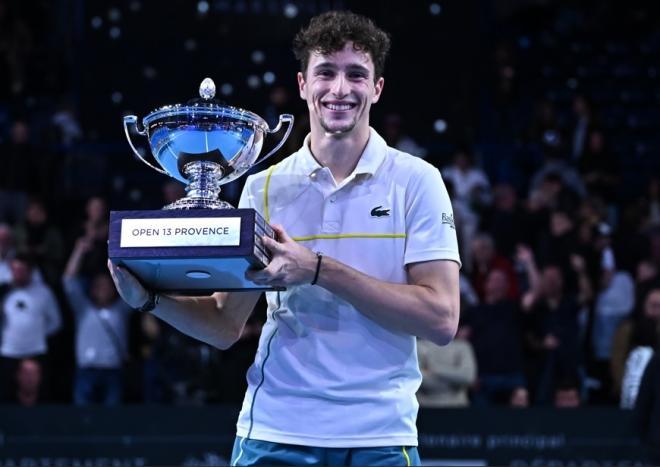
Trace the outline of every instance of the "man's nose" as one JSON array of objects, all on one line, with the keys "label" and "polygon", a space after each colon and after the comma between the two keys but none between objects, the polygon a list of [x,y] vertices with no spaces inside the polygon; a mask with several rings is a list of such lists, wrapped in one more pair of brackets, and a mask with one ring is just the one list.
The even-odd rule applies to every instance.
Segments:
[{"label": "man's nose", "polygon": [[346,96],[349,92],[349,88],[348,83],[344,74],[339,73],[336,77],[333,83],[332,90],[333,94],[338,97],[342,97]]}]

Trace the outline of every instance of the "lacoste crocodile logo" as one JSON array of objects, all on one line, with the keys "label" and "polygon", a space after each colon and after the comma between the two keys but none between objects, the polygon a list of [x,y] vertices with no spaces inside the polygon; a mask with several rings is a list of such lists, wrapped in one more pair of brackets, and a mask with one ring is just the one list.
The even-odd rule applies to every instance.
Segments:
[{"label": "lacoste crocodile logo", "polygon": [[371,211],[371,216],[374,217],[382,217],[389,216],[390,214],[390,209],[382,209],[382,205],[378,205],[380,206],[374,207]]}]

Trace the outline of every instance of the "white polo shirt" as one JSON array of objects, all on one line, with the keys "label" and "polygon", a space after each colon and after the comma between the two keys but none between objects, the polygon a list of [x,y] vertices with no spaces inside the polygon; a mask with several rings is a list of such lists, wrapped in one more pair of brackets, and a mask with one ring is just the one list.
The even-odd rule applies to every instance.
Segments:
[{"label": "white polo shirt", "polygon": [[[284,292],[267,294],[269,308],[255,360],[247,375],[249,385],[237,426],[237,436],[273,442],[322,447],[417,446],[416,416],[418,407],[415,394],[421,382],[414,336],[385,328],[359,312],[350,304],[318,286],[304,285],[290,288]],[[406,264],[431,260],[451,260],[460,263],[451,205],[439,171],[425,161],[387,146],[384,140],[371,128],[370,139],[353,174],[337,185],[329,169],[319,165],[309,150],[309,135],[300,150],[272,168],[248,178],[239,205],[256,209],[271,223],[281,224],[296,241],[380,280],[393,283],[406,283]]]}]

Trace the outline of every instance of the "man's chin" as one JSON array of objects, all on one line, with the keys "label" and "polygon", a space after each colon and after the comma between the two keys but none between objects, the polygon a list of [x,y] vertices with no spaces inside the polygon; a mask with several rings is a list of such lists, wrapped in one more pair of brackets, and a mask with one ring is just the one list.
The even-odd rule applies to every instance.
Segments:
[{"label": "man's chin", "polygon": [[338,135],[345,134],[351,132],[355,127],[355,123],[351,122],[347,124],[341,124],[329,125],[325,122],[321,122],[321,126],[327,134]]}]

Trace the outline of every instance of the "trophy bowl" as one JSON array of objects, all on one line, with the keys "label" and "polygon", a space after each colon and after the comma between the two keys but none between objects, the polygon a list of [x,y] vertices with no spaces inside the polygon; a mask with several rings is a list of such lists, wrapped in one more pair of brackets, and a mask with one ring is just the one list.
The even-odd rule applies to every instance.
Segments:
[{"label": "trophy bowl", "polygon": [[[282,146],[288,137],[292,128],[293,116],[288,114],[281,115],[277,126],[273,129],[258,115],[242,109],[221,104],[213,98],[215,94],[215,83],[207,77],[200,86],[200,99],[196,99],[185,105],[179,104],[163,106],[147,115],[142,122],[142,129],[138,128],[137,117],[133,115],[124,116],[124,129],[130,145],[136,157],[153,169],[178,180],[186,185],[187,196],[165,207],[165,209],[213,209],[232,208],[230,204],[219,199],[220,187],[238,178],[255,165],[266,160]],[[139,135],[147,137],[152,153],[160,168],[153,165],[134,147],[129,129],[132,125]],[[278,132],[283,123],[288,123],[286,133],[274,149],[257,161],[262,148],[265,134]]]}]

